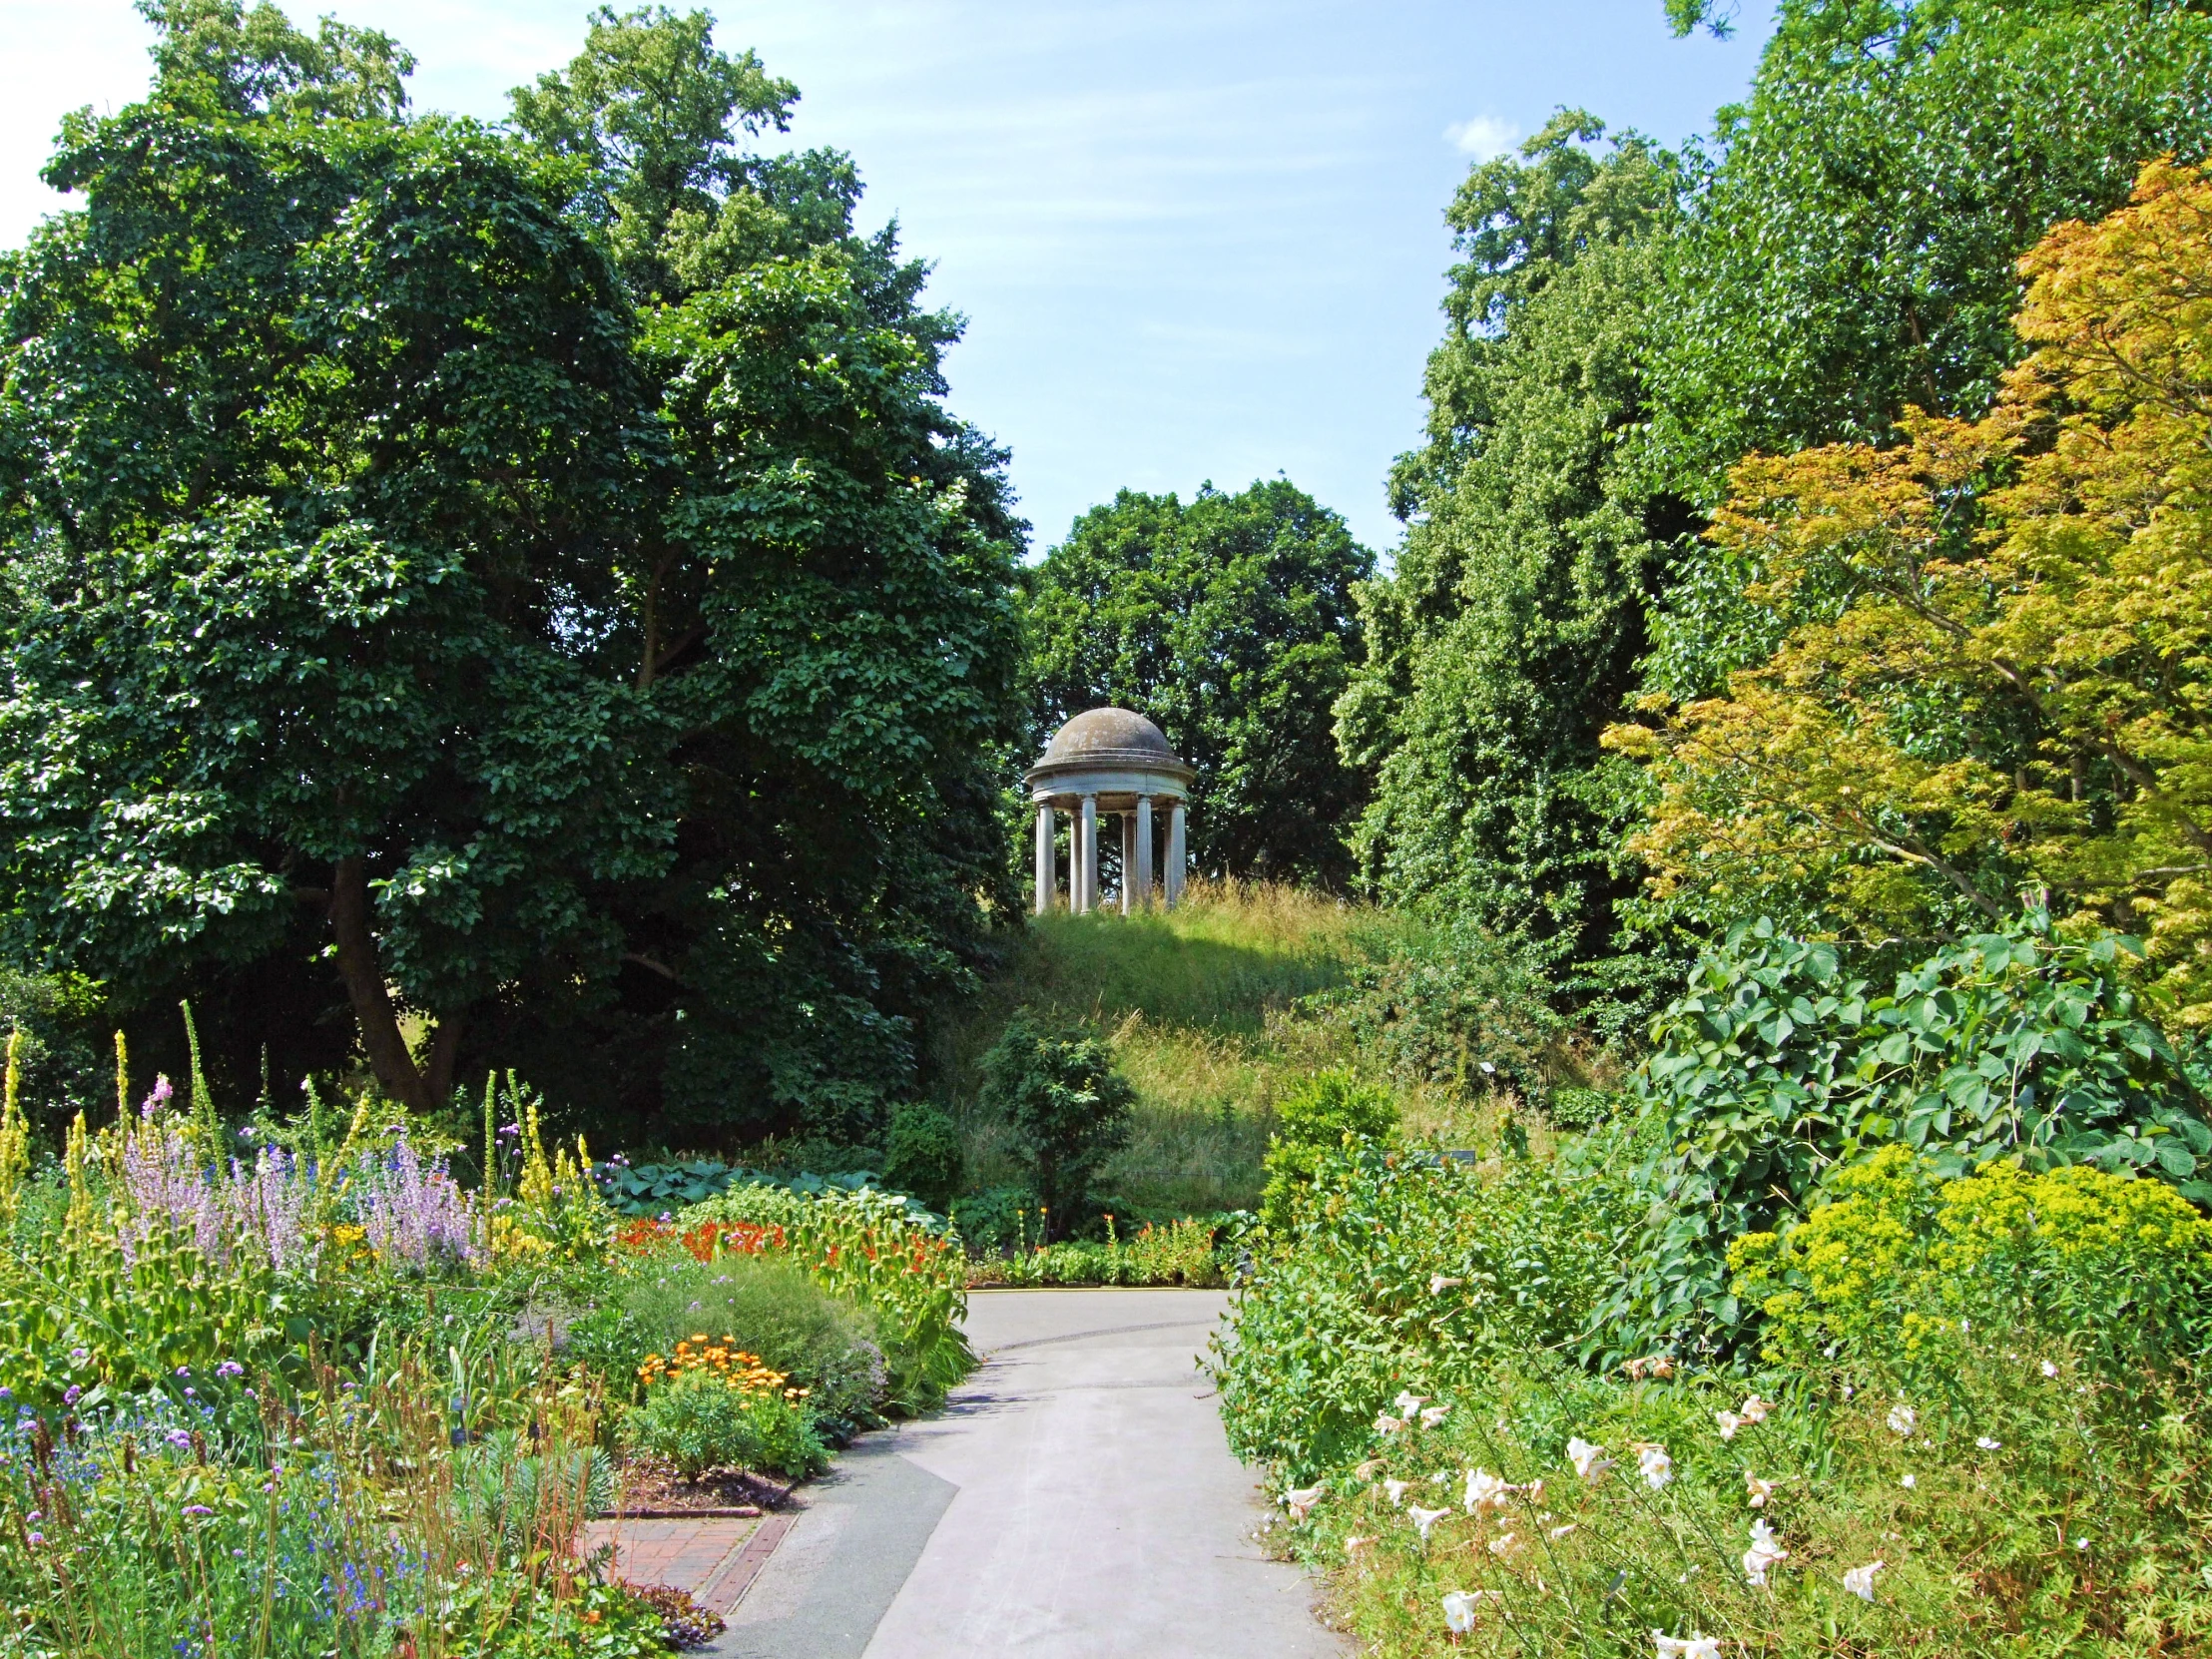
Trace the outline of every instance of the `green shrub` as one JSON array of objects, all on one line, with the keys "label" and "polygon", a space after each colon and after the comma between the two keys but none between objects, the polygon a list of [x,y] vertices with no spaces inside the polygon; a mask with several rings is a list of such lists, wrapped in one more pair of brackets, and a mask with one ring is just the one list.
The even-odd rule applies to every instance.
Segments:
[{"label": "green shrub", "polygon": [[[647,1353],[670,1353],[677,1343],[702,1332],[729,1339],[809,1390],[809,1402],[829,1432],[841,1439],[877,1420],[888,1382],[872,1319],[830,1294],[796,1263],[773,1256],[728,1255],[706,1264],[681,1253],[647,1260],[616,1286],[619,1312],[602,1349],[590,1349],[619,1386],[626,1386]],[[585,1332],[593,1340],[610,1327],[605,1312]]]},{"label": "green shrub", "polygon": [[1847,974],[1834,946],[1787,939],[1766,922],[1733,931],[1726,947],[1700,960],[1687,991],[1655,1025],[1655,1049],[1638,1080],[1654,1148],[1639,1178],[1652,1219],[1632,1252],[1632,1270],[1588,1337],[1592,1353],[1731,1352],[1749,1332],[1750,1315],[1728,1287],[1728,1242],[1811,1209],[1831,1175],[1883,1146],[1902,1142],[1950,1175],[2015,1155],[2033,1172],[2084,1162],[2174,1181],[2190,1199],[2212,1199],[2212,1185],[2196,1178],[2212,1140],[2181,1062],[2158,1030],[2140,1015],[2122,976],[2124,942],[2107,936],[2085,946],[2053,938],[2044,917],[2029,916],[2007,933],[1978,936],[1901,972],[1888,996]]},{"label": "green shrub", "polygon": [[957,1126],[943,1109],[929,1102],[913,1102],[894,1109],[887,1138],[883,1182],[889,1189],[907,1194],[942,1214],[964,1186],[964,1155]]},{"label": "green shrub", "polygon": [[1047,1211],[1044,1230],[1048,1238],[1066,1233],[1088,1216],[1093,1185],[1100,1167],[1128,1140],[1132,1090],[1114,1070],[1108,1043],[1078,1026],[1051,1024],[1026,1011],[1016,1014],[983,1061],[979,1105],[1001,1117],[1012,1127],[1034,1188]]},{"label": "green shrub", "polygon": [[1308,998],[1305,1009],[1345,1028],[1357,1046],[1406,1082],[1449,1083],[1464,1093],[1479,1093],[1492,1086],[1513,1088],[1526,1100],[1541,1103],[1547,1098],[1546,1051],[1566,1033],[1566,1023],[1552,1008],[1555,991],[1549,971],[1560,950],[1511,935],[1499,935],[1465,920],[1438,927],[1409,929],[1390,940],[1386,952],[1354,966],[1345,985]]},{"label": "green shrub", "polygon": [[1613,1283],[1637,1214],[1617,1157],[1622,1132],[1609,1131],[1557,1161],[1511,1160],[1492,1170],[1473,1169],[1428,1153],[1360,1142],[1323,1158],[1284,1248],[1261,1254],[1236,1305],[1234,1341],[1218,1343],[1213,1366],[1232,1448],[1242,1457],[1269,1461],[1300,1480],[1362,1453],[1374,1437],[1376,1416],[1405,1386],[1432,1395],[1457,1387],[1495,1363],[1569,1342]]},{"label": "green shrub", "polygon": [[1290,1227],[1297,1198],[1311,1182],[1322,1159],[1340,1151],[1347,1138],[1383,1140],[1394,1131],[1398,1117],[1392,1095],[1342,1070],[1315,1074],[1278,1106],[1278,1125],[1263,1163],[1266,1179],[1261,1215],[1272,1228]]},{"label": "green shrub", "polygon": [[1573,1131],[1587,1131],[1615,1117],[1624,1105],[1623,1097],[1606,1090],[1581,1087],[1561,1087],[1552,1092],[1546,1114],[1556,1127]]},{"label": "green shrub", "polygon": [[644,1402],[623,1418],[623,1438],[636,1450],[664,1461],[693,1481],[712,1468],[728,1467],[767,1471],[799,1479],[827,1465],[828,1453],[810,1422],[807,1409],[774,1390],[743,1390],[707,1371],[688,1371],[649,1388]]},{"label": "green shrub", "polygon": [[1787,1232],[1746,1234],[1729,1249],[1736,1293],[1764,1310],[1767,1357],[1779,1363],[1818,1370],[1826,1360],[1861,1382],[1916,1391],[1952,1388],[1976,1325],[2061,1344],[2109,1383],[2124,1386],[2205,1352],[2212,1329],[2212,1226],[2169,1186],[2074,1165],[2034,1176],[2007,1162],[1967,1178],[1945,1179],[1904,1147],[1890,1147],[1836,1178],[1833,1198]]}]

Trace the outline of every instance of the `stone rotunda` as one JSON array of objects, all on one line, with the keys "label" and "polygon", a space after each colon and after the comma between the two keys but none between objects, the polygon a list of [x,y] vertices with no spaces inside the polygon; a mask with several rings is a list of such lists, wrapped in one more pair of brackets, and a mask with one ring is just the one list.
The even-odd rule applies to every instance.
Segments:
[{"label": "stone rotunda", "polygon": [[1098,820],[1102,814],[1120,817],[1122,843],[1122,909],[1125,914],[1151,905],[1154,889],[1154,814],[1164,809],[1168,816],[1163,897],[1170,908],[1178,902],[1185,882],[1187,793],[1195,771],[1174,755],[1162,733],[1146,717],[1112,706],[1075,715],[1057,733],[1026,777],[1035,810],[1035,909],[1041,915],[1054,905],[1058,887],[1054,838],[1056,812],[1069,813],[1074,830],[1068,901],[1071,912],[1084,914],[1098,907]]}]

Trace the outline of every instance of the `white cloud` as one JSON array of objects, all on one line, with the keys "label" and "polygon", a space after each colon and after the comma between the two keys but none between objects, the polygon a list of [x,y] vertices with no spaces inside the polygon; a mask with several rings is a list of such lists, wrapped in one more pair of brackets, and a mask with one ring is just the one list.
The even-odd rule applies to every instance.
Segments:
[{"label": "white cloud", "polygon": [[1444,130],[1444,137],[1462,153],[1478,162],[1492,159],[1513,149],[1522,136],[1519,126],[1494,116],[1477,116],[1463,122],[1453,123]]}]

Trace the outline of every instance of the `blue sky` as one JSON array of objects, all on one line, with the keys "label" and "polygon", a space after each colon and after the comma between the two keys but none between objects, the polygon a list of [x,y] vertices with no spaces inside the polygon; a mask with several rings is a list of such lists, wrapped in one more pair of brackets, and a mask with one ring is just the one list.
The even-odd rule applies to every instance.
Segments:
[{"label": "blue sky", "polygon": [[[1451,254],[1440,214],[1470,161],[1533,131],[1561,104],[1676,144],[1749,87],[1768,8],[1747,3],[1735,40],[1671,39],[1658,0],[918,0],[766,4],[711,4],[725,47],[751,46],[803,91],[791,142],[850,150],[868,186],[867,223],[896,215],[909,252],[935,262],[931,295],[970,318],[949,365],[954,408],[1013,450],[1012,474],[1039,551],[1063,537],[1073,516],[1124,487],[1189,492],[1205,479],[1229,489],[1282,472],[1339,512],[1379,551],[1396,540],[1382,486],[1390,459],[1419,437],[1419,368],[1441,325],[1437,307]],[[60,201],[34,177],[65,109],[126,104],[144,89],[146,29],[126,0],[0,1],[0,245],[13,246]],[[498,118],[508,88],[574,55],[588,7],[575,0],[311,0],[287,8],[302,20],[323,10],[395,34],[417,54],[416,106]]]}]

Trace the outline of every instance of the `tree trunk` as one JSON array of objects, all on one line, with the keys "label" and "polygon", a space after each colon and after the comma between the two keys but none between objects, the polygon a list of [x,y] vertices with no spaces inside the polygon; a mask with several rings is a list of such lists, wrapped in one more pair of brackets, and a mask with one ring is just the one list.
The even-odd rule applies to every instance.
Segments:
[{"label": "tree trunk", "polygon": [[454,1073],[465,1020],[458,1012],[448,1016],[441,1016],[436,1025],[428,1051],[424,1079],[426,1093],[434,1104],[442,1105],[452,1100]]},{"label": "tree trunk", "polygon": [[380,967],[376,943],[367,923],[369,906],[364,860],[357,854],[337,859],[333,872],[329,910],[338,963],[372,1071],[385,1093],[414,1112],[428,1112],[433,1102],[404,1040]]}]

